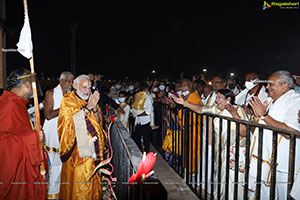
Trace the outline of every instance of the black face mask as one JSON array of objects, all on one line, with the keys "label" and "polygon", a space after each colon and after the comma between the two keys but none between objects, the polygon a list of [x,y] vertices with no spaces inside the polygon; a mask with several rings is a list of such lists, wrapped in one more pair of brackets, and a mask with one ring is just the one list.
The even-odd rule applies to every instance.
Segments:
[{"label": "black face mask", "polygon": [[235,87],[236,86],[232,83],[227,86],[231,89],[234,89]]}]

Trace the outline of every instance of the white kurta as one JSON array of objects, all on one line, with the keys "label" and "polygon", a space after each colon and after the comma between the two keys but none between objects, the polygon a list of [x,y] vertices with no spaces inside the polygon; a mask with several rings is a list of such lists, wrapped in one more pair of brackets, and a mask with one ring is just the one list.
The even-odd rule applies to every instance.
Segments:
[{"label": "white kurta", "polygon": [[[205,189],[205,176],[207,176],[208,182],[208,186],[207,193],[209,193],[210,195],[211,190],[210,186],[211,182],[211,174],[212,176],[211,167],[211,156],[212,152],[211,145],[208,145],[208,149],[206,149],[206,144],[207,140],[206,135],[206,128],[207,130],[206,123],[206,118],[204,115],[203,122],[203,142],[202,153],[203,157],[202,161],[203,165],[202,172],[202,179],[201,181],[199,177],[198,181],[199,183],[202,182],[202,189]],[[214,106],[214,111],[216,108],[215,104],[216,105],[215,101],[217,94],[216,92],[213,92],[209,95],[208,95],[204,102],[203,102],[205,106]],[[208,174],[205,174],[205,167],[206,159],[205,161],[206,154],[206,150],[208,153],[208,160],[207,162]],[[200,159],[199,161],[199,168],[200,166]],[[218,113],[213,113],[216,114]]]},{"label": "white kurta", "polygon": [[295,199],[300,199],[300,194],[299,190],[300,186],[300,169],[299,167],[297,174],[296,173],[296,178],[293,185],[290,195]]},{"label": "white kurta", "polygon": [[128,132],[129,130],[129,123],[128,125],[129,121],[128,123],[130,111],[130,107],[131,106],[127,105],[123,108],[124,112],[125,113],[118,113],[119,117],[120,120],[126,129]]},{"label": "white kurta", "polygon": [[204,102],[203,102],[205,106],[211,106],[215,105],[215,101],[217,94],[216,92],[213,92],[209,95],[208,95]]},{"label": "white kurta", "polygon": [[[60,190],[60,179],[62,163],[60,157],[59,152],[49,151],[47,151],[49,155],[50,162],[51,164],[49,170],[48,196],[48,198],[51,197],[56,197]],[[49,120],[45,119],[44,125],[43,128],[45,136],[45,145],[50,148],[54,148],[58,150],[59,148],[59,140],[57,130],[58,115],[57,117],[53,118]],[[60,108],[61,101],[63,96],[63,93],[60,85],[56,86],[53,91],[53,95],[54,103],[53,110]]]},{"label": "white kurta", "polygon": [[[235,103],[239,105],[244,105],[242,104],[248,105],[248,104],[250,100],[254,95],[255,94],[250,95],[248,94],[249,90],[248,89],[244,89],[244,90],[240,92],[240,93],[236,95],[235,99]],[[268,95],[264,86],[262,86],[257,96],[263,104],[266,99],[267,101]]]},{"label": "white kurta", "polygon": [[[300,125],[297,120],[298,112],[300,105],[300,95],[296,94],[294,90],[290,90],[279,98],[274,102],[270,101],[269,110],[268,114],[274,119],[280,122],[284,123],[288,126],[299,131],[300,129]],[[271,179],[270,171],[271,169],[269,163],[271,163],[273,133],[269,130],[263,130],[263,134],[262,157],[263,160],[262,165],[262,180],[264,185],[268,187],[263,195],[269,196],[269,187]],[[288,182],[287,178],[289,161],[289,156],[286,155],[289,150],[290,140],[278,134],[277,157],[277,173],[283,173],[278,175],[276,181],[286,183]],[[251,140],[250,153],[253,152],[250,156],[249,188],[254,191],[256,188],[257,160],[258,150],[258,129],[256,129]],[[296,149],[295,166],[295,170],[299,169],[300,165],[300,140],[298,137],[296,140]],[[276,187],[277,194],[280,189],[279,187],[287,188],[287,184],[277,184]],[[260,120],[260,123],[265,124],[264,120]],[[283,197],[286,198],[287,194],[282,194]]]}]

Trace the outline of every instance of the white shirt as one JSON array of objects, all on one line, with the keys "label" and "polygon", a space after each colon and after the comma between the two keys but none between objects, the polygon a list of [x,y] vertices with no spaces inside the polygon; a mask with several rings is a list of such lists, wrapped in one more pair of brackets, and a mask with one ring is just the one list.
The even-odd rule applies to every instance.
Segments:
[{"label": "white shirt", "polygon": [[[146,99],[144,105],[144,110],[141,111],[140,110],[138,111],[134,109],[132,109],[132,112],[135,117],[135,124],[145,125],[151,121],[151,117],[150,116],[153,111],[153,99],[151,95],[147,93],[146,95]],[[144,116],[136,116],[144,112],[148,115]]]},{"label": "white shirt", "polygon": [[[249,91],[248,89],[244,89],[244,90],[240,92],[240,93],[236,95],[235,99],[235,103],[239,105],[244,105],[242,104],[248,105],[248,104],[250,100],[254,95],[254,93],[251,95],[249,95]],[[266,90],[264,86],[262,86],[257,97],[259,98],[262,103],[263,103],[267,100],[268,96],[268,92],[267,94]]]},{"label": "white shirt", "polygon": [[[298,111],[300,107],[300,95],[293,90],[290,90],[270,104],[268,113],[271,117],[277,121],[284,123],[288,126],[296,130],[300,131],[300,125],[297,120],[298,115]],[[284,173],[288,173],[289,158],[288,154],[289,150],[290,140],[278,134],[277,162],[277,170]],[[271,163],[272,148],[272,144],[273,132],[269,130],[264,129],[263,134],[263,140],[262,159]],[[256,156],[258,155],[258,131],[256,130],[252,138],[250,148],[250,152],[252,152],[250,164],[250,177],[256,178],[257,163],[257,159],[252,155]],[[296,141],[295,170],[299,169],[300,165],[300,140],[298,137]],[[262,168],[262,180],[266,182],[270,180],[270,176],[268,176],[270,170],[270,166],[263,161]],[[263,120],[259,120],[261,124],[266,124]],[[281,181],[286,181],[285,179]]]},{"label": "white shirt", "polygon": [[211,94],[206,97],[204,104],[206,106],[213,106],[214,105],[217,94],[216,92],[212,92]]},{"label": "white shirt", "polygon": [[128,123],[130,111],[130,106],[128,105],[126,105],[123,110],[124,110],[124,114],[122,113],[118,114],[120,115],[120,120],[126,129],[128,130]]}]

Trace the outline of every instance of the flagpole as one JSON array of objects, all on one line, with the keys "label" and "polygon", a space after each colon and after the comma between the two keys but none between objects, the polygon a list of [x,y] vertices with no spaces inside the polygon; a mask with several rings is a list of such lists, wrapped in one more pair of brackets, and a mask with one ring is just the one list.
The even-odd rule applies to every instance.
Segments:
[{"label": "flagpole", "polygon": [[[32,56],[29,61],[31,70],[31,73],[33,77],[32,80],[32,87],[34,98],[35,117],[36,121],[35,126],[36,124],[36,130],[39,131],[43,129],[41,129],[40,116],[39,105],[37,92],[36,81],[34,66],[33,53],[32,51]],[[44,162],[44,153],[43,144],[44,143],[40,142],[40,149],[42,161],[40,167],[40,172],[44,179],[46,180],[46,172]],[[28,16],[28,13],[27,0],[24,0],[24,7],[25,15]]]}]

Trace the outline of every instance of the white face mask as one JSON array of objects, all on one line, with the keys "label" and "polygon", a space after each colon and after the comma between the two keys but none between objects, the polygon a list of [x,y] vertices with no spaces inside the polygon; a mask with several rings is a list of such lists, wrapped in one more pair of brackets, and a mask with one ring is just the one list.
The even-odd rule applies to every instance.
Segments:
[{"label": "white face mask", "polygon": [[119,96],[118,101],[121,103],[125,102],[125,97],[120,97]]},{"label": "white face mask", "polygon": [[161,91],[165,89],[165,86],[163,85],[159,85],[159,88]]},{"label": "white face mask", "polygon": [[131,84],[128,88],[130,89],[128,90],[132,90],[130,91],[134,90],[134,86],[132,85]]},{"label": "white face mask", "polygon": [[151,93],[152,98],[155,99],[155,97],[156,97],[154,93]]},{"label": "white face mask", "polygon": [[153,87],[153,92],[157,92],[158,90],[158,88],[156,86],[154,89]]},{"label": "white face mask", "polygon": [[177,91],[177,94],[181,96],[182,95],[182,91]]},{"label": "white face mask", "polygon": [[121,85],[118,84],[114,86],[117,88],[118,89],[122,88],[121,87]]},{"label": "white face mask", "polygon": [[246,80],[245,85],[248,90],[250,90],[256,86],[258,84],[254,84],[254,83],[257,79],[251,81],[247,81]]},{"label": "white face mask", "polygon": [[184,91],[186,92],[182,92],[183,96],[187,96],[189,93],[189,91]]},{"label": "white face mask", "polygon": [[173,96],[174,95],[170,92],[168,92],[168,96],[169,98]]}]

